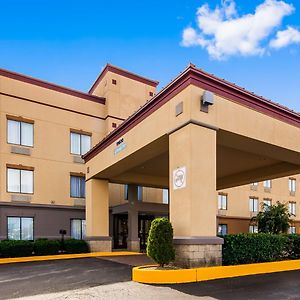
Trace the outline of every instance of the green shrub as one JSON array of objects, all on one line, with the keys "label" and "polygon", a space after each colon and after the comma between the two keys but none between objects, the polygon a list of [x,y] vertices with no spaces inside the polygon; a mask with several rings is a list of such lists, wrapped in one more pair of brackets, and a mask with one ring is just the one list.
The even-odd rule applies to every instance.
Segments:
[{"label": "green shrub", "polygon": [[171,224],[167,218],[157,218],[152,221],[149,233],[147,244],[147,255],[150,257],[162,267],[167,264],[175,260],[175,251],[173,245],[173,229]]},{"label": "green shrub", "polygon": [[89,252],[89,248],[87,242],[83,240],[69,239],[68,239],[64,241],[64,248],[66,252],[67,253],[71,254],[74,253],[87,253]]},{"label": "green shrub", "polygon": [[32,241],[12,240],[5,240],[0,242],[0,257],[6,257],[4,258],[13,257],[22,257],[29,256],[33,255],[33,243]]},{"label": "green shrub", "polygon": [[290,241],[290,245],[288,253],[288,258],[291,259],[300,259],[300,235],[296,234],[289,234],[288,237]]},{"label": "green shrub", "polygon": [[34,242],[34,251],[35,255],[54,255],[59,253],[60,246],[60,242],[56,240],[39,239]]},{"label": "green shrub", "polygon": [[244,264],[276,261],[288,258],[290,250],[290,238],[286,235],[278,235],[262,233],[254,234],[245,234],[241,233],[243,234],[229,235],[224,236],[223,255],[223,265],[229,265]]}]

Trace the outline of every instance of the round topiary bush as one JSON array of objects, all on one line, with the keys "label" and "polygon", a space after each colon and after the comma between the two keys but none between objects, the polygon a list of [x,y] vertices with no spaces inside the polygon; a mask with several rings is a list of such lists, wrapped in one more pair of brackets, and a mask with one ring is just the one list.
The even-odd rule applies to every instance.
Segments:
[{"label": "round topiary bush", "polygon": [[173,246],[173,229],[171,224],[167,218],[157,218],[152,221],[147,242],[147,255],[150,257],[162,267],[167,264],[175,260],[175,250]]}]

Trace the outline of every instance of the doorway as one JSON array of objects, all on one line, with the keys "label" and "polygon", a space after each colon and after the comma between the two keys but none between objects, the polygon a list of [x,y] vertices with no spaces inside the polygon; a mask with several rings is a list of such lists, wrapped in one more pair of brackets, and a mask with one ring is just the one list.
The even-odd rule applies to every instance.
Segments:
[{"label": "doorway", "polygon": [[128,215],[126,214],[115,214],[113,218],[113,230],[114,248],[117,249],[125,249],[127,248],[128,228]]},{"label": "doorway", "polygon": [[154,219],[155,217],[152,215],[139,215],[139,223],[138,221],[139,226],[138,230],[139,234],[140,244],[140,249],[141,251],[145,251],[146,249],[148,236],[151,225],[151,223]]}]

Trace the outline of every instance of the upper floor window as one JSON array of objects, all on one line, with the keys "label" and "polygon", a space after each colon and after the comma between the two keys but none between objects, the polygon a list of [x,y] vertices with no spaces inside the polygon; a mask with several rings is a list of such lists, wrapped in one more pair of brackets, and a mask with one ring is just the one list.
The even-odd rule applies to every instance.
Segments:
[{"label": "upper floor window", "polygon": [[85,239],[86,233],[86,221],[83,219],[71,219],[71,238],[81,240],[81,239]]},{"label": "upper floor window", "polygon": [[249,208],[250,212],[258,212],[258,199],[256,198],[249,198]]},{"label": "upper floor window", "polygon": [[218,194],[218,209],[221,210],[227,210],[227,194]]},{"label": "upper floor window", "polygon": [[289,178],[289,190],[291,193],[295,193],[296,191],[296,179],[292,178]]},{"label": "upper floor window", "polygon": [[8,119],[7,120],[7,141],[9,144],[13,144],[25,146],[33,147],[33,123],[26,122]]},{"label": "upper floor window", "polygon": [[91,135],[73,132],[70,133],[71,147],[71,154],[82,155],[83,155],[91,149]]},{"label": "upper floor window", "polygon": [[228,231],[228,227],[227,224],[219,224],[218,227],[218,235],[223,235],[221,236],[227,235]]},{"label": "upper floor window", "polygon": [[263,210],[266,211],[272,204],[272,200],[270,199],[264,199],[263,202],[264,206],[263,204]]},{"label": "upper floor window", "polygon": [[83,176],[71,175],[70,178],[70,196],[76,198],[85,198],[85,177]]},{"label": "upper floor window", "polygon": [[263,184],[264,184],[264,188],[269,189],[271,189],[271,180],[265,180]]},{"label": "upper floor window", "polygon": [[143,197],[143,187],[141,186],[136,187],[138,188],[137,193],[138,193],[137,198],[138,201],[142,201]]},{"label": "upper floor window", "polygon": [[296,202],[289,202],[289,213],[294,216],[296,216]]},{"label": "upper floor window", "polygon": [[20,169],[8,167],[7,170],[7,190],[8,192],[17,193],[23,193],[32,194],[33,192],[33,168],[31,171],[31,168],[27,169]]},{"label": "upper floor window", "polygon": [[33,218],[31,217],[7,217],[7,238],[10,240],[32,240],[34,239],[33,234]]},{"label": "upper floor window", "polygon": [[258,186],[258,182],[254,182],[250,184],[252,185],[250,186],[254,186],[257,187]]},{"label": "upper floor window", "polygon": [[168,204],[169,202],[169,190],[167,189],[163,189],[163,204]]}]

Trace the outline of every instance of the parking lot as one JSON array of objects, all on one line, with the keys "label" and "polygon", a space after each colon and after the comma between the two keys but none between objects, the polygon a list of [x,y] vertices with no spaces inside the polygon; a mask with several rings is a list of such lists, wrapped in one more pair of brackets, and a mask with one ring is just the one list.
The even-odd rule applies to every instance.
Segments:
[{"label": "parking lot", "polygon": [[149,299],[153,300],[160,299],[231,299],[271,299],[275,300],[288,299],[300,299],[300,271],[295,271],[244,277],[227,279],[195,283],[158,286],[135,283],[131,281],[131,266],[144,262],[147,258],[139,257],[117,257],[104,259],[93,258],[40,262],[24,263],[0,265],[0,299],[9,299],[23,297],[27,299],[65,299]]}]

